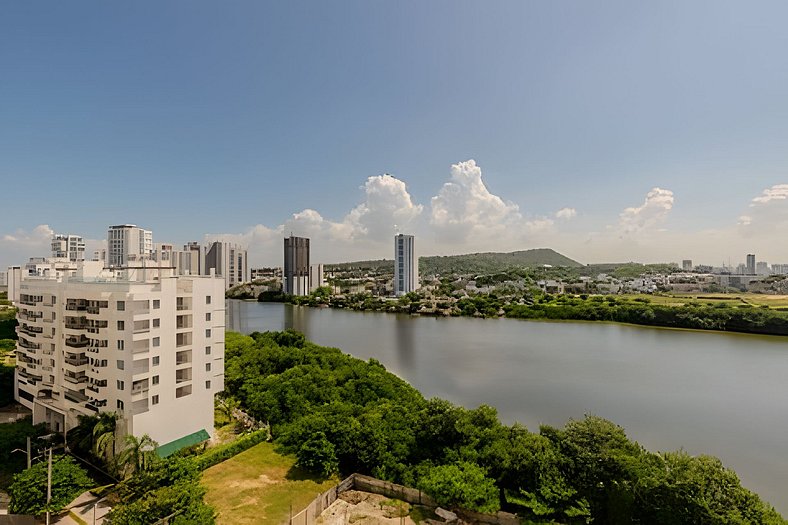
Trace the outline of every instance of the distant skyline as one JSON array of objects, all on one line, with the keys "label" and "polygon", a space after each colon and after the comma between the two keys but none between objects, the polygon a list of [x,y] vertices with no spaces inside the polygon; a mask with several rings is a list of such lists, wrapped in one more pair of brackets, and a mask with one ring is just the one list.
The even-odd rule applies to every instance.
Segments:
[{"label": "distant skyline", "polygon": [[787,3],[689,2],[634,3],[621,0],[594,3],[478,2],[260,2],[7,3],[0,8],[0,175],[0,268],[49,253],[49,232],[80,234],[93,249],[111,224],[132,223],[154,231],[154,241],[178,243],[221,237],[249,244],[250,265],[281,265],[281,238],[290,233],[311,237],[313,260],[320,262],[389,257],[394,232],[415,233],[422,255],[551,248],[581,262],[649,262],[740,263],[748,252],[770,263],[788,263],[788,61]]}]

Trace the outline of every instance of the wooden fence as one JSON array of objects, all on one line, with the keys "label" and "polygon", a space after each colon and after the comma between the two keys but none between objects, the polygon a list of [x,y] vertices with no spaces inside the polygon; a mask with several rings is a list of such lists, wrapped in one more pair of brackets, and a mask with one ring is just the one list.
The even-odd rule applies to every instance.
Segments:
[{"label": "wooden fence", "polygon": [[[314,525],[321,514],[337,499],[339,495],[349,490],[357,490],[381,495],[414,504],[422,505],[434,508],[439,506],[434,499],[420,490],[396,484],[356,473],[351,475],[332,488],[319,495],[304,509],[290,518],[290,525]],[[520,521],[516,515],[500,511],[496,514],[482,514],[462,509],[452,509],[467,522],[491,525],[519,525]]]}]

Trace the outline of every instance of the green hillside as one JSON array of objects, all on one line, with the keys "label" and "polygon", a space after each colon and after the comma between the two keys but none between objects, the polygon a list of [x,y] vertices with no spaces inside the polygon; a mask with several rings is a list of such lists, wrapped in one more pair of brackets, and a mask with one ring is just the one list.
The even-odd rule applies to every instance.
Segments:
[{"label": "green hillside", "polygon": [[[421,274],[472,273],[490,273],[502,271],[516,267],[530,267],[544,265],[561,266],[575,268],[583,267],[580,263],[569,258],[551,249],[541,248],[505,253],[492,252],[445,256],[424,256],[419,258],[419,269]],[[337,269],[345,270],[356,269],[370,269],[393,272],[393,260],[384,260],[360,261],[327,265],[326,270]]]}]

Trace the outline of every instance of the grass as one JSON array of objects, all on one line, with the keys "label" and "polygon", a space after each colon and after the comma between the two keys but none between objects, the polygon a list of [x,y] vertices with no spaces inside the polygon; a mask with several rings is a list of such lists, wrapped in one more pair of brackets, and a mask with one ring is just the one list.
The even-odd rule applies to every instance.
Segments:
[{"label": "grass", "polygon": [[279,525],[289,519],[291,504],[293,515],[306,507],[315,497],[337,483],[336,479],[325,480],[317,478],[295,466],[295,457],[279,454],[271,443],[261,443],[238,455],[206,470],[203,475],[202,484],[208,489],[204,500],[218,511],[217,524],[246,524]]},{"label": "grass", "polygon": [[678,306],[692,302],[704,304],[709,303],[715,304],[722,303],[731,306],[745,305],[758,306],[767,306],[771,308],[788,308],[788,295],[771,295],[739,292],[735,293],[707,293],[700,292],[696,293],[686,294],[677,293],[653,295],[649,294],[627,294],[613,297],[632,300],[636,298],[646,298],[653,304]]}]

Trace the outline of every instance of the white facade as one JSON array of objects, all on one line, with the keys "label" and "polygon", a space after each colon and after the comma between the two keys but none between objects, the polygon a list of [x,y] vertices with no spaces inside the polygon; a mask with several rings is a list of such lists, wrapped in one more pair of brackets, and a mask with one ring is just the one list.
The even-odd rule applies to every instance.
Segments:
[{"label": "white facade", "polygon": [[81,236],[56,234],[52,236],[51,245],[52,258],[65,258],[71,261],[81,261],[85,259],[85,244],[84,240]]},{"label": "white facade", "polygon": [[311,292],[324,285],[325,282],[324,277],[324,264],[314,264],[310,266],[309,282],[310,282],[309,288],[310,292]]},{"label": "white facade", "polygon": [[394,277],[393,286],[395,295],[400,296],[416,290],[419,284],[418,267],[418,260],[415,253],[415,243],[413,235],[397,234],[394,239]]},{"label": "white facade", "polygon": [[107,241],[107,257],[106,264],[110,267],[124,268],[129,266],[136,267],[144,265],[143,261],[152,260],[154,248],[152,232],[133,225],[118,225],[109,227]]},{"label": "white facade", "polygon": [[18,303],[20,296],[20,290],[22,278],[22,270],[21,266],[9,266],[6,273],[7,285],[7,294],[8,300],[14,304]]},{"label": "white facade", "polygon": [[206,248],[205,261],[205,272],[208,273],[213,269],[215,274],[223,277],[225,281],[225,288],[228,289],[241,283],[249,281],[249,274],[247,252],[242,246],[231,243],[218,241],[212,243]]},{"label": "white facade", "polygon": [[76,276],[30,277],[21,282],[20,290],[15,399],[32,410],[34,423],[47,422],[55,432],[74,428],[79,414],[115,412],[122,416],[121,431],[139,436],[148,434],[161,445],[203,429],[213,436],[214,395],[224,388],[224,280],[210,276],[175,276],[171,270],[153,269],[99,270],[94,266],[80,266]]}]

